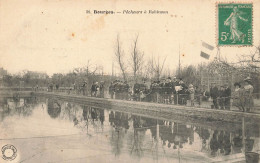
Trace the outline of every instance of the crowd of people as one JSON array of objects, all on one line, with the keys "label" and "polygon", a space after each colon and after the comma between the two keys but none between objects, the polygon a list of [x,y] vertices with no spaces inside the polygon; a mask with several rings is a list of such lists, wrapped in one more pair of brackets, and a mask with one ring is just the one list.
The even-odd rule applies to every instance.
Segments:
[{"label": "crowd of people", "polygon": [[111,98],[128,100],[141,101],[161,103],[174,104],[183,105],[187,105],[187,100],[191,104],[189,105],[194,106],[196,101],[200,105],[202,101],[212,101],[211,109],[215,109],[230,110],[232,104],[240,110],[249,112],[253,108],[254,104],[253,99],[253,92],[252,79],[248,76],[243,82],[237,83],[239,82],[234,83],[234,88],[233,92],[228,84],[226,84],[219,86],[215,83],[212,84],[210,89],[208,92],[206,89],[200,88],[191,84],[187,85],[181,78],[176,78],[175,76],[172,80],[169,76],[167,79],[163,79],[159,81],[153,81],[149,86],[145,81],[142,83],[135,83],[130,91],[129,89],[129,85],[125,82],[118,81],[112,82],[109,88],[109,93]]},{"label": "crowd of people", "polygon": [[[181,78],[176,79],[174,76],[173,81],[169,76],[167,79],[163,79],[160,81],[154,81],[150,84],[146,83],[146,81],[144,81],[140,83],[135,83],[132,88],[125,82],[124,82],[117,80],[111,83],[109,87],[109,93],[111,98],[138,101],[154,102],[163,103],[171,103],[186,104],[186,100],[191,98],[194,103],[194,98],[195,90],[192,84],[191,83],[188,87],[186,85]],[[178,94],[181,96],[178,100],[176,95],[174,99],[174,95]]]},{"label": "crowd of people", "polygon": [[239,82],[234,83],[234,87],[235,87],[234,91],[231,91],[231,88],[226,84],[223,86],[221,86],[218,88],[215,83],[210,89],[210,96],[213,100],[213,103],[212,108],[217,109],[223,109],[230,110],[231,99],[232,101],[232,105],[236,107],[240,110],[245,112],[245,111],[249,112],[252,108],[254,106],[253,97],[253,89],[252,82],[250,77],[247,77],[244,81],[239,83]]},{"label": "crowd of people", "polygon": [[[231,90],[230,86],[226,84],[220,86],[216,83],[212,83],[209,91],[204,87],[193,86],[193,84],[186,84],[182,78],[170,77],[159,80],[161,81],[153,81],[150,83],[143,81],[139,83],[136,83],[131,86],[125,81],[116,80],[111,82],[109,86],[105,86],[105,84],[103,81],[99,82],[95,81],[89,86],[86,81],[81,85],[73,85],[74,92],[86,96],[91,95],[89,96],[96,97],[105,98],[107,92],[109,96],[112,99],[139,101],[161,103],[181,105],[186,105],[189,103],[190,106],[195,106],[195,103],[201,105],[202,101],[212,101],[211,108],[214,109],[230,110],[232,105],[236,107],[242,111],[249,111],[253,106],[253,87],[251,83],[251,79],[248,77],[242,82],[234,84],[235,89]],[[49,86],[50,90],[53,90],[54,85],[53,84]],[[56,89],[59,89],[59,85],[56,84]],[[70,90],[69,94],[72,90]]]},{"label": "crowd of people", "polygon": [[[99,82],[101,83],[95,82],[93,82],[90,88],[90,96],[93,97],[97,97],[104,98],[105,96],[105,90],[104,81]],[[87,89],[89,89],[88,85],[86,81],[84,81],[82,85],[77,85],[75,82],[73,85],[73,89],[76,94],[82,94],[84,96],[88,96],[89,90]]]}]

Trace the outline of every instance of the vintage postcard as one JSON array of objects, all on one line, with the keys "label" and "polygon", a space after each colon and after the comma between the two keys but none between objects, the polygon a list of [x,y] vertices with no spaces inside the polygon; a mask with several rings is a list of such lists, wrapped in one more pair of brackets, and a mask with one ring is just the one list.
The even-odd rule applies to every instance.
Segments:
[{"label": "vintage postcard", "polygon": [[0,151],[0,163],[151,163],[259,163],[260,149],[260,0],[148,0],[0,0]]}]

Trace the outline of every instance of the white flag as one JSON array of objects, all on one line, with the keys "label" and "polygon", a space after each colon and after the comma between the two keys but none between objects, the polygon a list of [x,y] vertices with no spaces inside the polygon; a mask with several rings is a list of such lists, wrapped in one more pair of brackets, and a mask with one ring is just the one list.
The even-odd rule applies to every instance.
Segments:
[{"label": "white flag", "polygon": [[203,41],[202,42],[202,46],[210,50],[213,50],[215,48],[211,45],[210,45],[207,43]]}]

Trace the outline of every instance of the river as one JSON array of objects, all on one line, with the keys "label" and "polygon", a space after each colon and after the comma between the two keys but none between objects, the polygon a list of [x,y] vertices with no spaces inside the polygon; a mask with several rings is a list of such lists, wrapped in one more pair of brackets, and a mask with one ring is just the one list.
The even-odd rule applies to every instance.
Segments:
[{"label": "river", "polygon": [[[259,137],[259,122],[255,122],[248,119],[244,119],[235,123],[225,122],[210,121],[210,123],[203,120],[185,119],[179,118],[168,120],[141,116],[129,113],[119,112],[112,109],[100,108],[95,108],[80,104],[49,98],[27,98],[16,101],[6,98],[0,100],[0,148],[7,144],[13,145],[17,149],[16,155],[13,161],[18,162],[33,163],[38,162],[110,162],[161,162],[188,162],[192,163],[197,162],[245,162],[245,152],[260,152]],[[1,157],[0,162],[7,161]]]}]

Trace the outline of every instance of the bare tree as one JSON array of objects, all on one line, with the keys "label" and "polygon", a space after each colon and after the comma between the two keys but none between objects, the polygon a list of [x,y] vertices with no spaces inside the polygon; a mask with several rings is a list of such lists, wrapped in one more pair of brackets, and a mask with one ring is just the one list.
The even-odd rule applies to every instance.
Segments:
[{"label": "bare tree", "polygon": [[153,76],[158,80],[159,80],[162,74],[164,67],[165,62],[167,57],[164,57],[162,64],[160,61],[160,57],[158,56],[156,61],[153,56],[150,60],[149,58],[148,64],[147,62],[149,68],[148,68],[152,76]]},{"label": "bare tree", "polygon": [[142,54],[138,48],[138,41],[139,35],[137,35],[133,42],[132,48],[131,51],[131,64],[134,77],[134,81],[137,82],[137,75],[140,73],[141,69],[144,59],[144,51]]},{"label": "bare tree", "polygon": [[260,44],[257,48],[255,45],[255,49],[256,48],[254,52],[251,51],[250,54],[246,55],[237,55],[237,57],[239,61],[235,63],[231,63],[233,64],[239,69],[247,73],[260,73]]},{"label": "bare tree", "polygon": [[95,74],[99,67],[96,65],[92,64],[90,59],[87,60],[87,65],[85,67],[81,68],[74,68],[73,73],[78,74],[82,74],[86,73],[86,76],[93,75]]},{"label": "bare tree", "polygon": [[98,69],[97,65],[93,66],[93,64],[91,64],[91,60],[89,59],[86,66],[85,70],[87,74],[87,77],[90,73],[91,75],[95,74],[95,73]]},{"label": "bare tree", "polygon": [[122,49],[122,44],[120,40],[119,35],[117,35],[117,38],[115,48],[115,52],[116,60],[119,65],[121,71],[123,75],[124,81],[128,80],[126,78],[126,67],[124,61],[124,51]]}]

